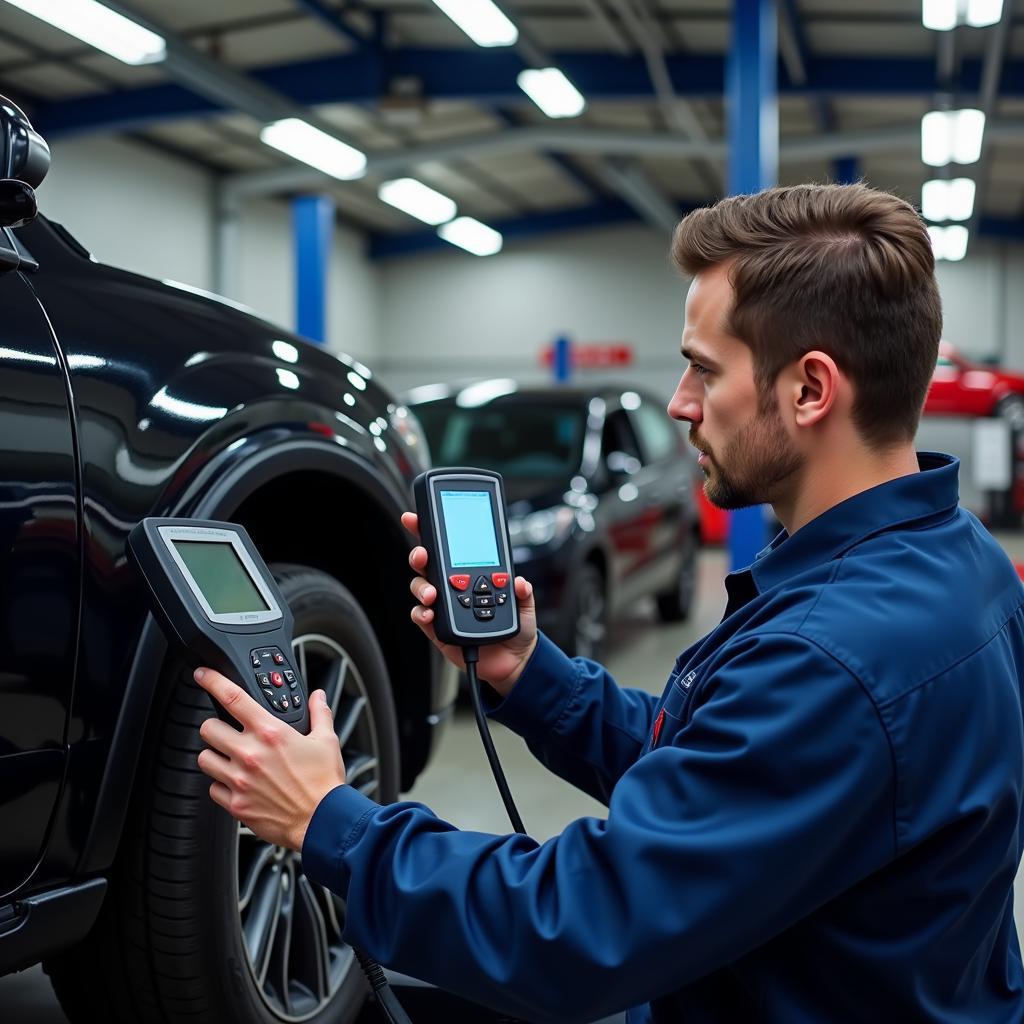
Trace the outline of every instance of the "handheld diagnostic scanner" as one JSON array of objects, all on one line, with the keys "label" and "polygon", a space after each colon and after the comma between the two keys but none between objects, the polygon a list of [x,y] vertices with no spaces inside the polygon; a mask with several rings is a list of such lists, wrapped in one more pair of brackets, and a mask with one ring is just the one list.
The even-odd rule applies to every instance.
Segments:
[{"label": "handheld diagnostic scanner", "polygon": [[422,544],[428,549],[427,577],[439,594],[434,606],[434,630],[439,640],[462,647],[484,645],[510,638],[519,632],[519,618],[513,587],[514,574],[506,520],[503,481],[499,473],[481,469],[450,468],[430,470],[414,479],[414,491]]},{"label": "handheld diagnostic scanner", "polygon": [[[306,735],[310,729],[305,686],[292,660],[293,617],[272,575],[243,527],[232,523],[168,518],[145,518],[129,533],[128,552],[149,593],[152,609],[167,638],[195,665],[208,665],[234,681],[278,717]],[[237,727],[235,720],[214,700],[217,716]]]}]

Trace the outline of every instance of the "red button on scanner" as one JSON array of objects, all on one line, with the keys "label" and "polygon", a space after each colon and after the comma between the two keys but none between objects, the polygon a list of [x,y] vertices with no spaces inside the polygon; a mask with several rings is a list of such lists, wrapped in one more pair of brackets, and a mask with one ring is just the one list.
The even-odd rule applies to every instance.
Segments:
[{"label": "red button on scanner", "polygon": [[272,684],[276,687],[281,687],[284,683],[283,675],[279,672],[271,672],[270,676]]},{"label": "red button on scanner", "polygon": [[509,578],[509,574],[505,573],[494,573],[491,577],[492,584],[497,588],[503,588],[508,585]]},{"label": "red button on scanner", "polygon": [[468,575],[457,574],[449,577],[449,582],[456,590],[464,591],[470,586],[470,576]]}]

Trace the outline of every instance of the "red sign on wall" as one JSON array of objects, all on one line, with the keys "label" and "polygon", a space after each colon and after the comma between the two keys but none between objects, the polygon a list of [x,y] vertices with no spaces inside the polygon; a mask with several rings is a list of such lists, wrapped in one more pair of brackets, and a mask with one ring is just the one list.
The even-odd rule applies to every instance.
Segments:
[{"label": "red sign on wall", "polygon": [[[571,367],[583,369],[615,367],[633,365],[633,345],[625,343],[573,343],[570,347]],[[541,361],[544,366],[551,367],[553,359],[553,347],[549,346],[541,351]]]}]

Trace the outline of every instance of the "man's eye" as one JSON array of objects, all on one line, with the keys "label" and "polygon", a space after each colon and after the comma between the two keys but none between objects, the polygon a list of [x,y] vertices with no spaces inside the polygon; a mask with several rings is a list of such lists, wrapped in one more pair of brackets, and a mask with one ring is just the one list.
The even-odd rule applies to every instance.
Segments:
[{"label": "man's eye", "polygon": [[698,363],[691,361],[689,365],[699,376],[704,376],[710,371],[705,367]]}]

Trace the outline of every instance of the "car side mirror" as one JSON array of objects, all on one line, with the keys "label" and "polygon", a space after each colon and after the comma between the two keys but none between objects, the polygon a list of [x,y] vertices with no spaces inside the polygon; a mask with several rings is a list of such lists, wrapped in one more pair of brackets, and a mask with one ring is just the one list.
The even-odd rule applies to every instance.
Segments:
[{"label": "car side mirror", "polygon": [[0,227],[18,227],[30,222],[37,214],[37,205],[34,189],[44,180],[50,165],[50,151],[46,142],[32,127],[27,117],[21,109],[7,98],[0,96]]}]

